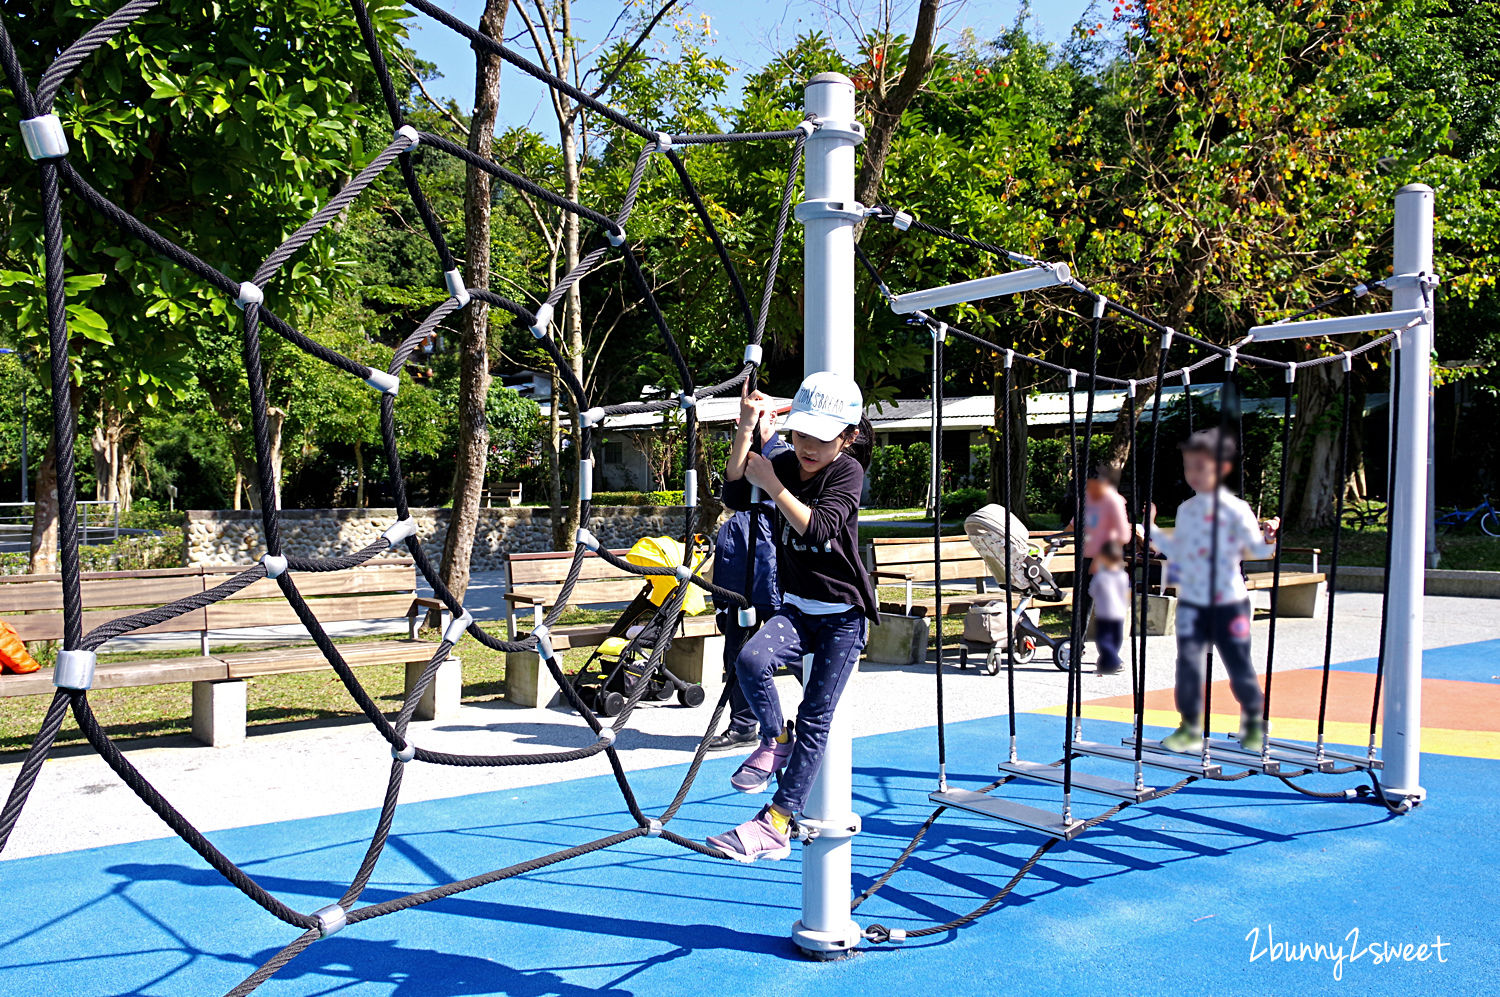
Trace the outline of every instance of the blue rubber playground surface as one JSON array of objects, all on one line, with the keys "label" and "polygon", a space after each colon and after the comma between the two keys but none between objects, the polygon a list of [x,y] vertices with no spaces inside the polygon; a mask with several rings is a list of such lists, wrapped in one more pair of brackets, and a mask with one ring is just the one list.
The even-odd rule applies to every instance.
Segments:
[{"label": "blue rubber playground surface", "polygon": [[[1197,783],[1160,801],[1139,805],[1047,854],[1002,907],[968,928],[901,946],[870,947],[851,959],[822,965],[800,959],[786,937],[800,905],[799,858],[749,867],[706,859],[649,838],[361,925],[315,944],[257,992],[267,995],[548,995],[965,994],[987,991],[1035,994],[1493,993],[1497,959],[1493,913],[1500,882],[1495,835],[1500,760],[1428,755],[1422,773],[1430,800],[1408,817],[1391,818],[1376,805],[1304,798],[1264,775],[1225,784]],[[227,885],[175,838],[0,863],[0,994],[220,994],[296,935]],[[611,779],[595,778],[402,806],[389,847],[363,904],[515,862],[631,826]],[[940,819],[906,867],[855,919],[913,929],[969,909],[997,890],[1042,841],[1039,836],[951,810]],[[211,839],[266,887],[303,911],[331,902],[359,862],[376,816],[370,811],[216,832]],[[855,841],[856,890],[884,869],[930,812],[936,732],[926,729],[861,739],[856,745],[855,791],[865,830]],[[711,760],[673,828],[698,838],[745,818],[760,801],[727,790],[734,757]],[[963,788],[988,784],[1005,745],[1005,718],[949,725],[949,782]],[[1047,761],[1059,755],[1062,726],[1055,716],[1020,716],[1022,754]],[[646,813],[669,801],[683,770],[672,767],[631,774]],[[1006,794],[1056,807],[1056,790],[1015,782]],[[1127,732],[1125,725],[1091,720],[1084,735],[1108,741]],[[1329,790],[1359,783],[1356,775],[1309,777],[1308,785]],[[1080,795],[1082,814],[1103,811],[1110,801]],[[1121,768],[1090,759],[1080,767],[1120,776]]]}]

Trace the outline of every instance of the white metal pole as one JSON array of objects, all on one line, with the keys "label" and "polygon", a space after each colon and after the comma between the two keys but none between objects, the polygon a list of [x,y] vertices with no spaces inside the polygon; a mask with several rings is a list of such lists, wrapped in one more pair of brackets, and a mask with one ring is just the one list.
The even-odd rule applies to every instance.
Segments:
[{"label": "white metal pole", "polygon": [[[855,149],[864,131],[855,121],[854,85],[848,77],[833,72],[816,75],[805,87],[806,108],[818,121],[819,128],[807,139],[805,153],[805,200],[795,209],[805,233],[804,337],[804,374],[825,370],[854,375],[854,228],[863,213],[854,201]],[[792,926],[793,941],[808,956],[821,959],[838,958],[853,951],[860,940],[860,928],[851,918],[852,840],[861,822],[852,809],[852,700],[856,686],[853,675],[832,720],[822,764],[803,808],[802,822],[818,834],[802,850],[802,918]]]},{"label": "white metal pole", "polygon": [[[1433,342],[1432,324],[1423,322],[1403,331],[1397,459],[1394,493],[1392,560],[1390,565],[1389,626],[1385,674],[1382,754],[1385,789],[1390,794],[1421,799],[1425,794],[1420,782],[1421,693],[1424,574],[1429,471],[1430,356]],[[1434,191],[1426,184],[1410,184],[1395,192],[1394,276],[1433,274]],[[1421,308],[1425,302],[1422,289],[1414,280],[1397,280],[1393,293],[1393,309]]]}]

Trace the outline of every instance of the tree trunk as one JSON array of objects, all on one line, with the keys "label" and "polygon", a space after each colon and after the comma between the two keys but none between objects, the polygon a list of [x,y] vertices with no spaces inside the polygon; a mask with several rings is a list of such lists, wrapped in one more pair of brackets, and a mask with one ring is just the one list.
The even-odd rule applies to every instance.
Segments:
[{"label": "tree trunk", "polygon": [[561,399],[559,394],[561,385],[555,370],[549,373],[550,393],[550,406],[548,422],[547,452],[549,464],[549,482],[551,493],[549,497],[554,549],[560,549],[562,530],[562,503],[563,499],[561,461]]},{"label": "tree trunk", "polygon": [[[1028,389],[1019,385],[1013,385],[1010,403],[1010,487],[1012,503],[1008,511],[1030,525],[1030,513],[1026,495],[1028,475],[1027,444],[1027,401]],[[997,503],[1005,503],[1004,459],[1005,455],[1004,435],[998,435],[993,441],[990,450],[989,475],[989,493]],[[1001,434],[1005,415],[1003,401],[1005,379],[1003,370],[994,374],[993,389],[995,402],[994,421]]]},{"label": "tree trunk", "polygon": [[46,447],[43,460],[38,470],[33,491],[34,500],[28,572],[34,574],[49,574],[58,572],[58,528],[59,504],[57,470],[56,433]]},{"label": "tree trunk", "polygon": [[[583,383],[584,371],[583,361],[584,343],[582,302],[579,282],[574,282],[567,291],[564,318],[566,352],[571,369],[578,383]],[[573,114],[568,113],[560,123],[564,173],[564,195],[577,203],[580,197],[581,177],[578,146]],[[581,522],[581,505],[582,483],[575,481],[564,516],[554,518],[555,541],[558,549],[570,549]],[[580,230],[578,217],[570,212],[564,218],[564,249],[565,271],[570,273],[577,267],[580,257]],[[585,455],[577,448],[582,435],[579,429],[579,402],[570,395],[569,399],[575,458],[582,459]]]},{"label": "tree trunk", "polygon": [[[489,439],[485,408],[491,381],[488,353],[488,306],[473,299],[465,312],[461,348],[461,375],[459,399],[459,431],[451,510],[444,546],[441,571],[444,582],[459,601],[465,597],[470,578],[472,549],[477,531],[478,511],[486,474]],[[472,287],[489,287],[491,226],[491,175],[471,165],[467,167],[464,203],[466,279]],[[468,150],[490,159],[499,101],[501,63],[497,55],[477,48],[474,111],[469,127]],[[510,0],[486,0],[478,30],[488,38],[502,39]],[[429,615],[429,625],[436,625],[436,612]]]},{"label": "tree trunk", "polygon": [[365,473],[365,467],[362,449],[362,441],[356,439],[353,445],[353,452],[356,475],[356,485],[355,508],[365,508],[365,490],[366,486]]},{"label": "tree trunk", "polygon": [[1300,531],[1326,528],[1333,524],[1335,496],[1342,486],[1338,479],[1341,368],[1334,363],[1299,370],[1294,421],[1292,432],[1289,477],[1291,492],[1288,497],[1287,508],[1292,529]]},{"label": "tree trunk", "polygon": [[245,480],[240,466],[236,462],[234,478],[232,500],[232,510],[239,511],[242,507],[242,494],[244,491]]},{"label": "tree trunk", "polygon": [[[894,85],[887,90],[882,83],[869,105],[870,124],[863,145],[863,159],[856,183],[856,199],[862,204],[871,205],[877,202],[885,163],[891,148],[895,132],[905,111],[919,91],[932,67],[934,58],[934,42],[941,0],[921,0],[904,70]],[[877,66],[874,70],[878,77],[882,67]]]}]

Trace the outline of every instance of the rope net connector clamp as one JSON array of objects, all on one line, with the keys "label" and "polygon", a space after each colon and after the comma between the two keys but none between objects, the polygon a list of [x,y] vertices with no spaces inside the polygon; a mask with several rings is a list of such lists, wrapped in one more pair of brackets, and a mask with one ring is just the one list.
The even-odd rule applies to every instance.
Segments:
[{"label": "rope net connector clamp", "polygon": [[382,534],[391,549],[395,548],[398,544],[415,535],[417,527],[413,517],[408,516],[395,522],[391,527]]},{"label": "rope net connector clamp", "polygon": [[680,564],[674,570],[674,576],[680,584],[686,582],[694,576],[692,570],[687,564]]},{"label": "rope net connector clamp", "polygon": [[320,938],[326,938],[343,929],[347,923],[347,912],[338,904],[332,904],[313,912],[312,917],[316,920]]},{"label": "rope net connector clamp", "polygon": [[581,527],[576,531],[575,538],[576,542],[580,545],[591,551],[597,552],[600,547],[600,542],[596,535],[589,530]]},{"label": "rope net connector clamp", "polygon": [[627,235],[623,226],[618,226],[614,229],[605,229],[605,235],[606,241],[613,247],[619,247],[626,241]]},{"label": "rope net connector clamp", "polygon": [[738,610],[738,622],[741,627],[746,628],[753,627],[756,623],[756,614],[754,609],[750,607],[745,607]]},{"label": "rope net connector clamp", "polygon": [[697,474],[696,469],[689,469],[684,472],[684,487],[683,504],[685,508],[692,509],[697,507]]},{"label": "rope net connector clamp", "polygon": [[416,128],[409,124],[405,124],[398,128],[395,133],[398,138],[406,138],[409,142],[408,150],[420,144],[421,140],[420,132]]},{"label": "rope net connector clamp", "polygon": [[1353,353],[1346,351],[1341,354],[1342,370],[1347,373],[1352,371],[1353,363]]},{"label": "rope net connector clamp", "polygon": [[578,461],[578,497],[581,502],[592,501],[594,478],[594,467],[592,458],[583,458]]},{"label": "rope net connector clamp", "polygon": [[613,746],[617,737],[617,732],[611,727],[604,727],[599,731],[598,738],[598,742],[607,748]]},{"label": "rope net connector clamp", "polygon": [[1162,334],[1161,345],[1161,349],[1165,351],[1170,349],[1174,338],[1176,334],[1176,330],[1168,326]]},{"label": "rope net connector clamp", "polygon": [[278,578],[288,570],[288,559],[284,556],[265,554],[261,559],[261,563],[264,567],[266,572],[266,578],[271,579]]},{"label": "rope net connector clamp", "polygon": [[393,396],[398,396],[400,384],[398,376],[392,374],[386,371],[371,367],[368,371],[367,376],[363,379],[365,384],[382,394]]},{"label": "rope net connector clamp", "polygon": [[762,365],[763,355],[763,351],[761,345],[757,344],[747,344],[744,351],[743,358],[743,362],[752,364],[758,366]]},{"label": "rope net connector clamp", "polygon": [[929,330],[934,344],[946,343],[949,327],[946,322],[938,321],[939,322],[929,324]]},{"label": "rope net connector clamp", "polygon": [[252,304],[261,304],[264,300],[264,292],[258,285],[250,281],[243,281],[239,285],[236,301],[236,305],[242,310]]},{"label": "rope net connector clamp", "polygon": [[697,405],[698,401],[696,397],[686,391],[678,393],[678,408],[684,411],[693,408]]},{"label": "rope net connector clamp", "polygon": [[605,410],[601,407],[593,407],[582,412],[579,417],[579,421],[581,428],[588,429],[602,424],[605,418]]},{"label": "rope net connector clamp", "polygon": [[1075,369],[1068,369],[1068,384],[1070,391],[1076,388],[1077,380],[1079,372]]},{"label": "rope net connector clamp", "polygon": [[654,139],[657,151],[664,153],[673,150],[673,139],[671,135],[663,132],[656,132]]},{"label": "rope net connector clamp", "polygon": [[892,226],[899,231],[908,231],[915,220],[913,215],[907,212],[900,210],[896,210],[891,219]]},{"label": "rope net connector clamp", "polygon": [[1106,296],[1101,294],[1095,296],[1093,308],[1093,317],[1096,319],[1103,319],[1107,308],[1108,300]]},{"label": "rope net connector clamp", "polygon": [[443,276],[445,287],[451,297],[455,299],[459,308],[466,306],[472,300],[461,273],[458,267],[454,269],[444,272]]},{"label": "rope net connector clamp", "polygon": [[94,651],[82,650],[63,650],[58,652],[54,665],[53,684],[58,688],[82,691],[91,689],[98,657]]},{"label": "rope net connector clamp", "polygon": [[545,660],[549,660],[555,657],[554,649],[550,637],[550,628],[544,624],[540,624],[531,631],[536,640],[536,647],[538,655]]},{"label": "rope net connector clamp", "polygon": [[1352,295],[1356,298],[1363,297],[1369,293],[1369,287],[1364,283],[1362,282],[1355,285],[1352,290]]},{"label": "rope net connector clamp", "polygon": [[806,118],[796,125],[795,130],[802,132],[804,136],[809,137],[817,131],[820,126],[819,121],[815,118]]},{"label": "rope net connector clamp", "polygon": [[1227,350],[1224,361],[1224,370],[1227,372],[1233,372],[1237,366],[1238,358],[1238,347],[1230,346]]},{"label": "rope net connector clamp", "polygon": [[457,644],[474,620],[473,614],[466,610],[461,615],[451,620],[443,632],[443,640],[451,644]]},{"label": "rope net connector clamp", "polygon": [[69,147],[63,127],[57,115],[52,112],[44,115],[20,121],[20,128],[24,145],[29,156],[34,160],[52,159],[64,157],[69,154]]},{"label": "rope net connector clamp", "polygon": [[1004,368],[1008,369],[1012,368],[1015,355],[1014,351],[1010,349],[1006,349],[1004,352]]},{"label": "rope net connector clamp", "polygon": [[1285,369],[1285,381],[1288,385],[1294,383],[1296,379],[1297,367],[1297,363],[1289,363]]},{"label": "rope net connector clamp", "polygon": [[410,762],[415,758],[417,749],[415,744],[408,743],[403,747],[399,748],[393,745],[391,751],[393,759],[404,764]]},{"label": "rope net connector clamp", "polygon": [[660,837],[664,828],[662,821],[658,818],[653,817],[648,819],[646,826],[646,835],[649,837]]},{"label": "rope net connector clamp", "polygon": [[545,339],[548,335],[548,331],[554,311],[551,303],[545,302],[536,309],[534,320],[530,328],[532,335],[537,339]]},{"label": "rope net connector clamp", "polygon": [[1192,383],[1192,367],[1184,367],[1181,372],[1182,376],[1182,382],[1184,389],[1190,387]]}]

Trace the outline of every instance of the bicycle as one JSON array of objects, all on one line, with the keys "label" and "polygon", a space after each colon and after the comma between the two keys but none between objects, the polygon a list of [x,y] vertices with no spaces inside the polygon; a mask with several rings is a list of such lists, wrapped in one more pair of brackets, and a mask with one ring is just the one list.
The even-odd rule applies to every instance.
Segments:
[{"label": "bicycle", "polygon": [[1477,519],[1479,527],[1484,533],[1492,537],[1500,537],[1500,513],[1487,497],[1481,504],[1469,509],[1454,508],[1437,518],[1434,525],[1442,532],[1446,534],[1463,527]]},{"label": "bicycle", "polygon": [[1352,502],[1343,509],[1342,523],[1346,528],[1359,531],[1375,528],[1386,528],[1389,524],[1389,508],[1386,502],[1374,500]]}]

